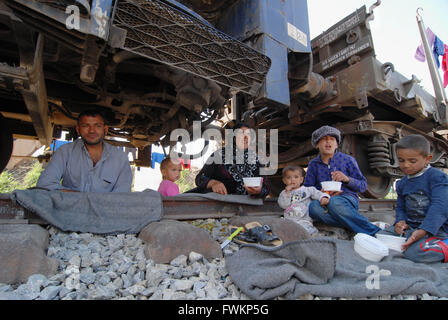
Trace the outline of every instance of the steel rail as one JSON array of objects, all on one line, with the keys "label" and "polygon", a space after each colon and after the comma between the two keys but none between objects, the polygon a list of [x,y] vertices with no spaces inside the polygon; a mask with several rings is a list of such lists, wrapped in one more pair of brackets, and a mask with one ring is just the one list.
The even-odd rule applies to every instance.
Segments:
[{"label": "steel rail", "polygon": [[[168,219],[173,220],[191,220],[212,218],[214,219],[231,218],[235,216],[266,217],[281,217],[284,211],[278,206],[276,198],[269,198],[265,200],[263,205],[259,206],[223,202],[204,199],[191,200],[163,198],[163,215],[162,220]],[[42,219],[36,214],[24,208],[6,197],[0,198],[0,224],[11,224],[15,223],[32,224],[39,224],[44,225],[48,223]],[[394,215],[396,200],[381,200],[361,199],[359,209],[360,213],[366,215],[369,219],[373,220],[379,215]]]}]

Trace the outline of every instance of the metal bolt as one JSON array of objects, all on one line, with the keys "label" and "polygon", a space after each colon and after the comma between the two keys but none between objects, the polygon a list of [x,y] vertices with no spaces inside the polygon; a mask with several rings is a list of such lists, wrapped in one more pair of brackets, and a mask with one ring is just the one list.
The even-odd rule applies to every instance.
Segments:
[{"label": "metal bolt", "polygon": [[22,90],[24,89],[24,85],[22,80],[18,79],[14,79],[13,82],[12,81],[15,90]]}]

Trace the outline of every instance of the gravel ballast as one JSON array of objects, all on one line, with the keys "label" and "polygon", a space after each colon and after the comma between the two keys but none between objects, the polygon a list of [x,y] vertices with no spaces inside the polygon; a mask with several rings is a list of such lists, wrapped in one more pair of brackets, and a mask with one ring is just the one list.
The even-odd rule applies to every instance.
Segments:
[{"label": "gravel ballast", "polygon": [[[239,249],[239,245],[232,242],[223,251],[223,258],[208,260],[199,253],[191,252],[187,255],[179,255],[168,264],[158,264],[146,258],[144,253],[145,245],[136,235],[122,234],[111,236],[104,236],[87,233],[65,233],[53,227],[48,227],[50,239],[47,256],[57,260],[59,264],[57,273],[49,278],[39,274],[31,275],[25,283],[18,285],[0,284],[0,300],[99,300],[250,300],[231,280],[225,267],[225,256]],[[208,219],[191,221],[193,225],[206,229],[215,241],[222,243],[228,235],[227,227],[228,219]],[[402,295],[365,298],[369,300],[447,300],[447,298],[440,298],[424,294],[423,295],[407,296]],[[299,298],[303,300],[350,300],[350,298],[331,298],[306,295]]]}]

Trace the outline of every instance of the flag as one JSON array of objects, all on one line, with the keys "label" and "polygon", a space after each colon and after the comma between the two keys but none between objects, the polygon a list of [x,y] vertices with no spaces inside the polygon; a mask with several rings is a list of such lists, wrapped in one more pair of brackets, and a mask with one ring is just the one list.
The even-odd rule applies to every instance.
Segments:
[{"label": "flag", "polygon": [[444,88],[446,88],[448,84],[448,45],[444,45],[444,51],[445,51],[443,56],[442,63],[442,69],[444,73]]},{"label": "flag", "polygon": [[438,67],[439,69],[440,67],[440,65],[439,56],[443,56],[445,51],[444,44],[436,35],[435,39],[433,51],[434,57],[435,55],[435,60]]},{"label": "flag", "polygon": [[[444,55],[445,51],[444,44],[432,31],[429,27],[426,29],[426,33],[429,45],[432,50],[437,66],[440,68],[440,63],[439,56]],[[415,54],[415,58],[421,62],[425,62],[426,58],[425,52],[422,43],[417,49]]]},{"label": "flag", "polygon": [[155,163],[161,163],[165,156],[164,154],[160,154],[160,153],[153,152],[151,155],[151,168],[155,169]]}]

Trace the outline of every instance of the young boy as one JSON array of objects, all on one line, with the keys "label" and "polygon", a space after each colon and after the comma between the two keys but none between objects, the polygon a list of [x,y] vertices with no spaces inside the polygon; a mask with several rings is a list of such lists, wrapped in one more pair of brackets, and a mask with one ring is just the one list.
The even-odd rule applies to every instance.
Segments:
[{"label": "young boy", "polygon": [[410,135],[401,139],[396,146],[398,159],[400,168],[406,176],[396,182],[397,197],[396,218],[395,224],[379,233],[395,236],[405,234],[407,240],[402,247],[405,257],[416,262],[448,262],[448,208],[446,204],[448,197],[448,176],[443,172],[429,165],[432,158],[430,151],[430,144],[422,135]]},{"label": "young boy", "polygon": [[284,217],[293,221],[300,225],[312,236],[317,234],[318,230],[313,225],[312,220],[309,216],[309,206],[312,200],[318,200],[322,206],[326,206],[329,202],[329,195],[320,191],[313,187],[306,187],[302,186],[303,180],[304,182],[305,173],[304,169],[298,166],[286,166],[282,172],[282,180],[287,187],[281,192],[278,199],[278,203],[281,208],[285,209]]},{"label": "young boy", "polygon": [[322,191],[321,182],[328,181],[337,181],[342,182],[342,187],[340,192],[330,192],[331,198],[326,208],[322,207],[318,201],[312,201],[309,210],[311,219],[333,226],[345,228],[356,233],[365,233],[369,235],[373,235],[382,229],[372,223],[358,212],[359,202],[358,192],[361,193],[365,191],[367,187],[367,181],[361,172],[355,158],[337,151],[338,146],[341,142],[341,134],[338,129],[328,126],[324,126],[312,133],[312,145],[319,150],[319,155],[309,163],[304,185],[308,187],[313,186]]},{"label": "young boy", "polygon": [[161,163],[160,168],[162,175],[163,179],[159,186],[158,191],[163,196],[174,196],[180,193],[179,188],[175,182],[179,179],[182,171],[182,167],[181,162],[175,163],[169,158],[165,158]]}]

